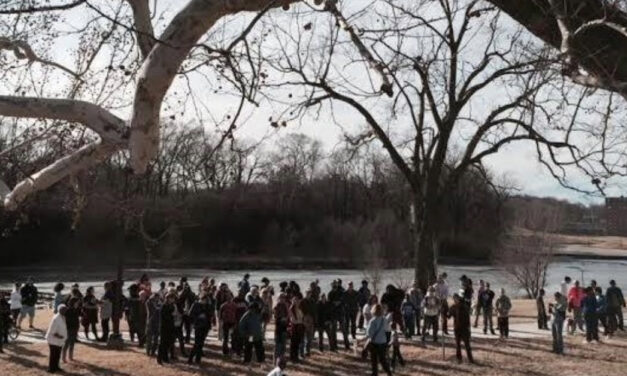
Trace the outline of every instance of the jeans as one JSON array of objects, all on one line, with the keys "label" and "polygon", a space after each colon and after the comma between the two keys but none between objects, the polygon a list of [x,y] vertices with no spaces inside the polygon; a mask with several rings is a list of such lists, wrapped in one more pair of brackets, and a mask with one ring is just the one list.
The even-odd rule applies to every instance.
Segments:
[{"label": "jeans", "polygon": [[232,336],[234,325],[236,324],[228,323],[224,323],[223,321],[222,326],[222,349],[223,355],[229,355],[230,351],[229,350],[229,338],[230,336],[233,341],[233,334]]},{"label": "jeans", "polygon": [[599,341],[598,328],[598,315],[595,313],[589,313],[585,315],[586,331],[586,339],[589,343],[593,340]]},{"label": "jeans", "polygon": [[146,332],[146,344],[145,342],[147,356],[154,356],[156,352],[159,345],[159,330],[158,326],[153,328],[151,325],[147,325]]},{"label": "jeans", "polygon": [[412,315],[405,315],[403,316],[405,325],[405,335],[407,338],[411,338],[415,333],[415,315],[411,314]]},{"label": "jeans", "polygon": [[298,361],[299,359],[300,346],[304,338],[305,328],[303,324],[294,324],[292,328],[291,338],[290,345],[290,360],[294,362]]},{"label": "jeans", "polygon": [[379,344],[371,343],[370,350],[372,373],[373,376],[378,376],[378,365],[381,364],[382,368],[388,375],[392,374],[389,366],[386,354],[387,348],[387,344]]},{"label": "jeans", "polygon": [[330,322],[325,322],[327,323],[323,323],[319,324],[318,329],[317,327],[319,344],[319,349],[321,352],[324,351],[324,334],[326,331],[328,339],[329,338],[331,338],[330,329]]},{"label": "jeans", "polygon": [[492,312],[492,307],[483,307],[482,312],[483,310],[483,318],[484,326],[483,330],[486,334],[489,326],[490,333],[494,334],[493,321],[492,315],[493,311]]},{"label": "jeans", "polygon": [[252,359],[252,351],[254,346],[256,357],[257,362],[262,363],[265,361],[265,350],[261,339],[253,341],[247,339],[244,348],[244,363],[249,363]]},{"label": "jeans", "polygon": [[109,323],[110,319],[103,319],[101,320],[102,334],[101,339],[103,342],[107,342],[108,341],[109,333]]},{"label": "jeans", "polygon": [[49,363],[48,371],[52,373],[60,370],[59,363],[61,355],[62,348],[61,346],[49,345],[50,352]]},{"label": "jeans", "polygon": [[431,316],[425,315],[424,320],[424,324],[422,330],[422,340],[424,343],[426,336],[426,335],[429,329],[433,328],[433,341],[437,343],[438,337],[438,316]]},{"label": "jeans", "polygon": [[304,316],[304,325],[305,329],[304,336],[305,336],[304,343],[304,351],[301,351],[301,356],[304,352],[305,355],[309,356],[311,352],[311,347],[314,340],[315,328],[315,322],[313,316]]},{"label": "jeans", "polygon": [[203,353],[203,349],[207,335],[209,331],[209,327],[196,327],[194,330],[194,345],[190,353],[189,358],[189,362],[195,361],[196,363],[200,363]]},{"label": "jeans", "polygon": [[356,339],[356,334],[357,324],[356,319],[357,321],[357,312],[358,311],[350,309],[346,311],[346,315],[345,320],[347,324],[347,328],[350,328],[350,333],[353,339]]},{"label": "jeans", "polygon": [[287,330],[284,326],[283,328],[277,328],[275,331],[275,359],[276,359],[285,355],[287,343],[287,337],[288,335]]},{"label": "jeans", "polygon": [[440,313],[442,329],[443,334],[448,334],[448,311],[449,309],[447,300],[443,300]]},{"label": "jeans", "polygon": [[565,312],[564,314],[556,313],[556,314],[551,327],[552,332],[553,346],[553,352],[560,354],[564,354],[563,335],[563,331],[565,316]]},{"label": "jeans", "polygon": [[574,307],[573,310],[574,320],[577,327],[582,331],[584,330],[583,325],[584,321],[582,311],[580,307]]},{"label": "jeans", "polygon": [[497,323],[498,321],[498,326],[499,332],[501,337],[508,338],[509,332],[509,317],[499,317]]},{"label": "jeans", "polygon": [[471,349],[470,342],[470,328],[465,329],[456,329],[454,332],[455,336],[456,348],[456,356],[459,362],[462,360],[461,342],[464,342],[466,352],[469,362],[474,362]]}]

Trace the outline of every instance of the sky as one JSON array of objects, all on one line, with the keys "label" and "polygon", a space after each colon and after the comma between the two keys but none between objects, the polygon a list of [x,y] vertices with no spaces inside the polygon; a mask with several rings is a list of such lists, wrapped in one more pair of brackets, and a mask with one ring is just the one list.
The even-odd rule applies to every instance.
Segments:
[{"label": "sky", "polygon": [[[603,201],[602,197],[582,194],[562,187],[537,160],[535,149],[531,144],[518,143],[505,147],[497,154],[486,159],[485,164],[498,178],[514,185],[517,193],[545,197],[554,197],[587,204],[599,203]],[[338,145],[344,131],[356,131],[364,122],[350,109],[342,106],[335,108],[334,115],[337,123],[350,125],[341,129],[331,121],[329,114],[323,114],[319,120],[307,115],[298,122],[293,122],[285,129],[276,130],[269,126],[268,118],[280,110],[280,106],[267,105],[246,113],[247,120],[237,132],[236,137],[256,140],[267,138],[271,145],[274,140],[288,132],[297,132],[306,134],[321,141],[326,150],[331,150]],[[234,111],[236,105],[233,97],[212,94],[215,82],[200,79],[190,83],[194,91],[207,94],[198,96],[203,105],[222,110],[211,115],[219,117]],[[74,37],[58,39],[50,53],[54,59],[67,65],[71,65],[73,61],[71,55],[65,52],[77,43]],[[157,16],[162,16],[166,21],[187,2],[179,0],[160,0],[150,3],[157,5]],[[77,27],[83,23],[86,15],[85,10],[76,10],[66,14],[68,28]],[[623,192],[622,185],[619,184],[608,189],[609,195],[619,195]],[[190,108],[186,107],[186,111],[181,111],[183,120],[195,121]],[[587,182],[587,178],[575,174],[570,178],[574,181]],[[107,9],[105,1],[93,0],[93,4]],[[165,22],[159,22],[156,27],[158,34],[163,28]],[[120,116],[126,116],[125,110],[113,110]],[[176,108],[164,109],[164,117],[170,111],[181,110]],[[0,93],[5,91],[0,83]],[[353,3],[363,5],[366,1]],[[104,60],[99,64],[107,64]],[[175,85],[171,91],[177,90]]]}]

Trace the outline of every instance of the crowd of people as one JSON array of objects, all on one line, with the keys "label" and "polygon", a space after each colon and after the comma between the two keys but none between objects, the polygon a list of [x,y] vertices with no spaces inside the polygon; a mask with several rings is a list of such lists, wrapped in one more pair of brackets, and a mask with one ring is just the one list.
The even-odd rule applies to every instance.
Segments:
[{"label": "crowd of people", "polygon": [[[368,280],[363,280],[358,288],[339,279],[333,281],[328,292],[324,293],[317,279],[304,289],[294,281],[279,283],[276,290],[267,278],[262,278],[259,285],[251,283],[249,274],[245,275],[233,291],[229,285],[206,278],[193,288],[184,276],[177,282],[161,282],[155,290],[147,274],[130,285],[123,296],[116,295],[116,281],[104,283],[104,293],[98,298],[93,287],[88,287],[83,293],[78,284],[74,284],[67,295],[63,283],[55,285],[53,307],[55,315],[46,334],[50,350],[49,372],[58,372],[60,361],[73,361],[79,331],[82,325],[86,339],[109,342],[111,321],[116,329],[116,303],[119,308],[118,320],[124,315],[128,324],[129,340],[145,350],[147,356],[154,357],[159,364],[176,361],[180,355],[190,363],[200,363],[208,334],[215,329],[224,356],[240,358],[245,363],[266,361],[267,328],[273,327],[273,358],[278,366],[269,375],[281,375],[288,361],[296,364],[312,354],[312,349],[338,351],[341,333],[341,343],[346,350],[360,345],[363,359],[370,358],[373,375],[377,375],[379,366],[389,375],[397,365],[404,366],[400,337],[409,340],[416,337],[425,345],[429,335],[434,343],[438,343],[440,330],[447,335],[451,318],[458,362],[462,362],[462,346],[470,363],[474,362],[471,345],[472,314],[477,329],[481,317],[484,334],[496,335],[492,318],[496,315],[499,338],[506,339],[509,335],[509,319],[512,303],[503,288],[497,296],[488,282],[480,280],[476,292],[472,280],[465,275],[460,278],[459,290],[451,293],[446,273],[442,273],[425,292],[415,283],[406,290],[389,284],[381,296],[371,293]],[[587,341],[599,340],[598,326],[600,322],[609,337],[617,330],[624,330],[622,312],[625,302],[622,292],[612,280],[604,295],[600,286],[594,281],[586,288],[566,277],[552,303],[545,304],[545,291],[541,290],[536,300],[538,313],[538,329],[549,330],[549,316],[552,316],[553,352],[564,354],[563,333],[565,322],[572,334],[577,328],[585,332]],[[19,326],[27,316],[32,329],[38,292],[30,278],[24,286],[16,285],[8,300],[0,299],[0,314]],[[0,333],[6,338],[5,324],[0,324]]]}]

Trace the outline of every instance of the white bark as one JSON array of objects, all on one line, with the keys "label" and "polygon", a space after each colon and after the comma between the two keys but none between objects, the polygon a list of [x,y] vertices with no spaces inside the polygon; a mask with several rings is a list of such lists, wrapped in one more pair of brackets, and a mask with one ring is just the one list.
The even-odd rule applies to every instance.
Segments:
[{"label": "white bark", "polygon": [[113,145],[108,143],[96,142],[83,147],[72,154],[58,160],[19,183],[10,193],[2,195],[4,207],[9,210],[15,210],[22,201],[35,192],[43,190],[55,184],[64,178],[69,176],[77,172],[90,168],[107,159],[121,148],[119,145]]},{"label": "white bark", "polygon": [[145,60],[139,73],[131,124],[131,132],[129,145],[131,156],[131,166],[138,175],[144,172],[150,160],[157,156],[159,145],[159,120],[161,104],[181,65],[191,50],[202,36],[220,19],[224,16],[237,13],[241,11],[260,11],[270,6],[274,7],[285,6],[300,0],[285,0],[281,1],[267,0],[191,0],[173,19]]},{"label": "white bark", "polygon": [[25,59],[29,61],[29,63],[37,62],[45,65],[49,65],[61,70],[74,77],[80,80],[80,75],[72,70],[60,64],[53,61],[42,58],[36,54],[27,42],[19,40],[11,40],[5,37],[0,37],[0,50],[11,50],[17,59]]},{"label": "white bark", "polygon": [[139,48],[143,58],[145,59],[153,48],[156,42],[150,14],[149,0],[127,0],[133,11],[134,27]]}]

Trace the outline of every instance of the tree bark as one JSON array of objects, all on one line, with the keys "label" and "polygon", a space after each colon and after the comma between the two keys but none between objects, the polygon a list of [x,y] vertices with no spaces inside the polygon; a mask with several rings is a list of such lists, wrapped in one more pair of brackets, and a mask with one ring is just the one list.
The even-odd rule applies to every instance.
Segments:
[{"label": "tree bark", "polygon": [[419,202],[415,201],[414,220],[413,227],[415,232],[414,241],[415,280],[420,288],[426,291],[429,285],[435,282],[437,273],[437,260],[438,232],[436,228],[437,208],[437,203],[433,200],[426,198]]}]

